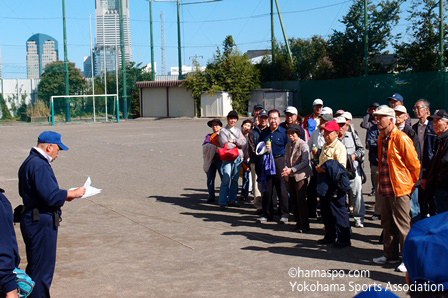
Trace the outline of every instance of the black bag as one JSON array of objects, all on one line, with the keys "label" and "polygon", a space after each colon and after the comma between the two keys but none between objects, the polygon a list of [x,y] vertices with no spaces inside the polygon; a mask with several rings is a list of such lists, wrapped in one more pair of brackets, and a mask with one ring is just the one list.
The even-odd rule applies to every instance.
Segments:
[{"label": "black bag", "polygon": [[359,168],[360,168],[360,173],[362,181],[362,184],[365,184],[367,180],[367,176],[366,176],[363,166],[363,164],[361,164]]},{"label": "black bag", "polygon": [[357,170],[354,166],[353,161],[350,154],[348,154],[347,157],[347,164],[346,169],[349,180],[351,180],[355,179]]},{"label": "black bag", "polygon": [[13,218],[13,222],[16,223],[20,223],[21,216],[24,211],[24,205],[20,205],[18,206],[14,209]]}]

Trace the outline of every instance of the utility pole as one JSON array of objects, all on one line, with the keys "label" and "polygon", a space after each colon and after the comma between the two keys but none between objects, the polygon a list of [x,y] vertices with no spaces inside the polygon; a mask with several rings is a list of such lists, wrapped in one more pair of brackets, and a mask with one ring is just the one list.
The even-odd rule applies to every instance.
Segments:
[{"label": "utility pole", "polygon": [[[64,61],[65,81],[65,91],[66,95],[69,95],[69,78],[68,67],[67,46],[66,23],[65,2],[65,1],[66,0],[62,0],[63,21],[63,36],[64,42],[63,40],[64,46]],[[70,122],[71,121],[70,112],[70,103],[69,98],[65,98],[66,104],[66,122]]]},{"label": "utility pole", "polygon": [[278,2],[278,0],[275,0],[276,5],[280,22],[281,27],[288,53],[289,57],[291,62],[293,62],[292,55],[290,48],[288,39],[287,38],[286,33],[282,19],[282,18]]},{"label": "utility pole", "polygon": [[444,9],[443,0],[439,0],[439,8],[440,26],[440,30],[439,28],[440,34],[440,41],[439,60],[439,71],[444,71]]},{"label": "utility pole", "polygon": [[275,61],[275,53],[274,55],[275,41],[274,24],[274,0],[271,0],[271,37],[271,49],[272,65]]},{"label": "utility pole", "polygon": [[120,23],[120,43],[121,49],[122,67],[122,71],[123,93],[123,117],[124,119],[128,119],[127,95],[127,89],[126,68],[125,54],[124,43],[124,30],[123,9],[123,3],[122,5],[123,0],[119,0],[120,8],[119,7]]},{"label": "utility pole", "polygon": [[[94,68],[94,61],[92,47],[92,26],[91,15],[89,14],[90,33],[90,58],[91,70],[92,88],[92,95],[95,95],[95,86],[94,79],[95,81]],[[95,96],[93,96],[92,100],[93,108],[94,122],[96,122],[95,103]]]},{"label": "utility pole", "polygon": [[364,0],[364,75],[368,75],[369,68],[368,63],[368,54],[369,56],[368,47],[368,0]]},{"label": "utility pole", "polygon": [[155,79],[155,71],[154,54],[154,50],[153,31],[153,26],[152,7],[152,0],[148,0],[149,2],[149,6],[150,24],[150,39],[151,57],[151,80],[154,81]]},{"label": "utility pole", "polygon": [[178,36],[178,62],[179,72],[178,79],[181,80],[182,78],[182,62],[181,45],[181,41],[180,22],[180,0],[177,0],[177,18]]},{"label": "utility pole", "polygon": [[198,56],[196,53],[195,56],[190,56],[189,59],[192,60],[193,64],[193,66],[197,66],[196,67],[200,65],[198,62],[198,58],[202,58],[203,60],[203,56]]}]

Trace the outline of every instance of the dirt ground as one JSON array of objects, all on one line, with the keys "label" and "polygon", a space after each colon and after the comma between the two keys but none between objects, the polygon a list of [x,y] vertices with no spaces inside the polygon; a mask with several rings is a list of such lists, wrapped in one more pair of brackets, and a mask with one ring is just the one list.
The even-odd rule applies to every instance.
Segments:
[{"label": "dirt ground", "polygon": [[[2,137],[1,155],[3,160],[0,175],[1,186],[14,207],[21,202],[17,188],[17,171],[41,132],[50,129],[61,132],[63,141],[71,150],[62,152],[53,166],[61,188],[69,188],[83,185],[89,175],[93,186],[103,189],[102,194],[86,199],[79,199],[65,204],[59,233],[56,270],[51,290],[53,297],[298,297],[353,297],[360,288],[372,285],[405,284],[404,273],[394,272],[394,266],[377,266],[370,259],[382,255],[382,245],[378,244],[381,222],[366,220],[364,229],[352,228],[352,247],[340,249],[317,245],[316,240],[323,238],[322,222],[313,220],[309,234],[300,234],[289,230],[293,224],[281,225],[275,223],[257,224],[253,206],[247,203],[238,208],[231,208],[219,212],[217,204],[207,204],[206,176],[202,169],[202,142],[209,129],[205,123],[210,119],[165,119],[161,120],[131,120],[118,123],[82,123],[51,126],[36,125],[0,126]],[[19,227],[15,225],[22,259],[22,270],[26,265],[26,255]],[[371,217],[374,198],[366,195],[367,217]],[[359,127],[360,120],[355,118],[355,125],[364,142],[365,131]],[[364,186],[364,193],[370,192],[370,179]],[[400,296],[406,296],[405,292],[395,291]],[[369,175],[370,171],[366,162],[365,172]],[[331,277],[327,270],[333,270]]]}]

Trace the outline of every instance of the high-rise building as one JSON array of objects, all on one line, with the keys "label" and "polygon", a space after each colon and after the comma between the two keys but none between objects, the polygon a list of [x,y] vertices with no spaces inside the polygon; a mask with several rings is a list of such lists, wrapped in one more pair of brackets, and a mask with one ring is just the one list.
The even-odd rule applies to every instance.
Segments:
[{"label": "high-rise building", "polygon": [[[96,31],[94,52],[95,52],[94,58],[95,76],[99,75],[104,72],[104,60],[106,60],[106,66],[107,72],[115,72],[116,68],[116,56],[118,52],[119,65],[121,62],[120,37],[119,0],[95,0],[96,26]],[[123,15],[124,37],[124,44],[125,58],[126,62],[132,61],[132,47],[130,35],[130,23],[129,0],[122,0]]]},{"label": "high-rise building", "polygon": [[92,76],[92,71],[91,67],[92,65],[92,61],[91,56],[84,56],[83,67],[83,73],[85,78],[91,78]]},{"label": "high-rise building", "polygon": [[50,36],[45,34],[38,33],[33,35],[28,39],[26,44],[27,52],[26,56],[27,64],[27,78],[39,79],[42,74],[44,69],[47,64],[58,60],[58,44],[57,40]]}]

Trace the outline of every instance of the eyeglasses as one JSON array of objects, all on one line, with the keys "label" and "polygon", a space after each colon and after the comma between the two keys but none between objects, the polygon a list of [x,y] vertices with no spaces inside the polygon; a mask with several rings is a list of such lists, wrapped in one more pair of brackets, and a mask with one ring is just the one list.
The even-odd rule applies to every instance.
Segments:
[{"label": "eyeglasses", "polygon": [[416,106],[412,109],[414,110],[418,110],[423,109],[426,107],[422,106]]}]

